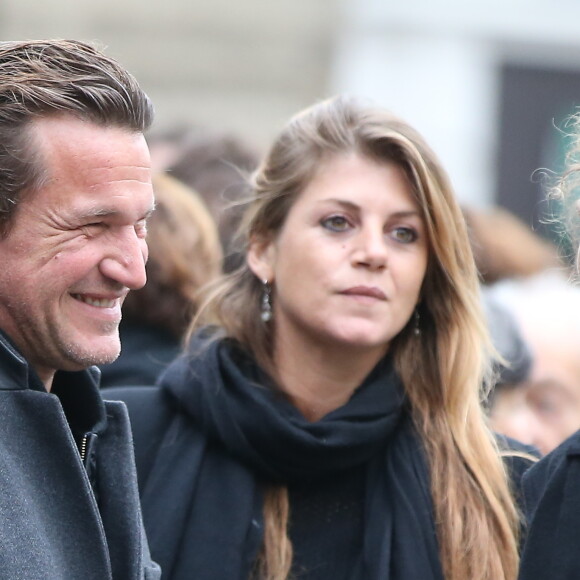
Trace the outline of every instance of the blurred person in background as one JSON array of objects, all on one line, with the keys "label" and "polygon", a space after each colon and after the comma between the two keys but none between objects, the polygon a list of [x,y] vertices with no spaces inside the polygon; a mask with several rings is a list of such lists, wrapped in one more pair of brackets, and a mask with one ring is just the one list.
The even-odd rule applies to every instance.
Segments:
[{"label": "blurred person in background", "polygon": [[119,327],[121,342],[121,354],[113,363],[101,366],[101,387],[128,385],[150,385],[155,383],[159,374],[180,352],[184,335],[199,307],[199,289],[217,278],[221,271],[222,253],[216,225],[200,196],[175,178],[159,172],[153,178],[156,207],[148,222],[147,240],[149,249],[149,258],[146,266],[147,282],[144,287],[129,294],[122,307],[122,319]]},{"label": "blurred person in background", "polygon": [[492,426],[499,431],[535,446],[545,455],[580,427],[580,319],[580,292],[569,283],[569,272],[555,245],[543,239],[509,211],[498,207],[484,210],[462,207],[469,229],[470,239],[482,281],[484,297],[504,312],[491,318],[493,336],[495,324],[499,333],[511,326],[511,331],[505,335],[517,346],[516,336],[527,352],[520,350],[525,359],[520,361],[505,357],[511,365],[511,371],[499,377],[498,385],[492,390],[488,402]]},{"label": "blurred person in background", "polygon": [[120,348],[118,329],[122,303],[129,291],[145,285],[146,221],[154,206],[149,153],[143,133],[154,119],[151,102],[127,70],[88,43],[63,40],[0,42],[0,251],[2,267],[0,289],[0,577],[9,580],[153,580],[160,578],[159,566],[151,562],[141,518],[131,435],[126,407],[121,403],[102,401],[96,366],[116,359]]},{"label": "blurred person in background", "polygon": [[580,428],[580,289],[556,271],[551,273],[547,272],[526,279],[501,281],[492,287],[490,291],[493,297],[515,317],[532,355],[532,363],[528,377],[520,386],[519,392],[525,395],[525,402],[532,415],[529,425],[536,435],[535,445],[545,454],[552,450]]},{"label": "blurred person in background", "polygon": [[513,495],[527,461],[520,458],[501,460],[499,447],[508,443],[489,432],[479,398],[490,369],[492,349],[481,308],[477,274],[462,215],[446,176],[434,154],[412,128],[388,113],[340,97],[317,104],[297,115],[284,128],[254,176],[253,199],[245,219],[246,261],[216,285],[195,324],[188,355],[170,364],[157,387],[114,389],[112,394],[125,400],[133,411],[134,432],[146,526],[167,580],[198,578],[327,579],[515,580],[517,574],[519,517]]},{"label": "blurred person in background", "polygon": [[229,272],[236,268],[243,259],[236,241],[236,235],[243,212],[244,202],[249,193],[247,176],[256,168],[259,160],[258,152],[246,141],[231,132],[227,132],[201,127],[184,126],[179,128],[156,133],[148,137],[154,167],[173,176],[197,192],[202,198],[217,224],[224,257],[223,271]]},{"label": "blurred person in background", "polygon": [[[529,527],[521,564],[520,580],[536,580],[543,578],[554,580],[568,580],[580,577],[580,552],[577,547],[580,534],[580,431],[577,431],[568,438],[527,472],[523,480],[524,504]],[[555,194],[569,206],[570,231],[575,238],[580,222],[578,208],[578,194],[580,183],[580,114],[574,118],[575,140],[568,157],[568,166],[555,189]],[[580,248],[580,238],[576,237],[575,246]],[[570,311],[571,317],[578,317]]]},{"label": "blurred person in background", "polygon": [[462,210],[466,220],[476,263],[480,274],[482,283],[487,286],[503,280],[525,279],[531,276],[563,269],[563,263],[554,244],[542,238],[520,219],[508,210],[498,206],[485,209],[478,209],[463,205]]},{"label": "blurred person in background", "polygon": [[493,430],[526,444],[537,447],[541,432],[540,425],[527,399],[528,390],[527,385],[533,362],[533,358],[528,344],[522,335],[519,323],[511,311],[483,289],[484,308],[493,343],[505,363],[496,363],[496,377],[486,400],[491,426]]}]

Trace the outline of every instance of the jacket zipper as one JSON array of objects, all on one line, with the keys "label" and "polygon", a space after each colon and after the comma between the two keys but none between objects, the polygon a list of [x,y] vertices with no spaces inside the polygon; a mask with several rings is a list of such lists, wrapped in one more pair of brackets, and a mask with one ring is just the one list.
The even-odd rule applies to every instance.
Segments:
[{"label": "jacket zipper", "polygon": [[82,461],[86,468],[92,460],[91,455],[94,455],[98,438],[98,434],[90,431],[85,433],[82,437],[79,447],[79,452]]},{"label": "jacket zipper", "polygon": [[88,444],[89,437],[90,433],[85,433],[85,434],[82,438],[80,448],[80,456],[84,466],[85,462],[85,461]]},{"label": "jacket zipper", "polygon": [[90,483],[98,503],[99,497],[96,481],[96,471],[97,467],[96,462],[96,447],[98,439],[98,435],[93,432],[86,432],[81,439],[79,449],[80,458],[85,469]]}]

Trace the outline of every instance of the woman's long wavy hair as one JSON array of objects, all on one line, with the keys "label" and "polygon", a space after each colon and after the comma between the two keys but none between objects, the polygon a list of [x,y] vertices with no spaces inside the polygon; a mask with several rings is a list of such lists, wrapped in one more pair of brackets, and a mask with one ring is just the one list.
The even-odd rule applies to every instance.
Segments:
[{"label": "woman's long wavy hair", "polygon": [[[251,240],[275,238],[295,200],[327,158],[353,152],[379,163],[395,163],[403,168],[422,212],[429,240],[430,256],[419,305],[421,325],[420,340],[413,334],[410,322],[391,344],[396,366],[407,392],[417,428],[424,445],[430,468],[432,495],[441,561],[446,580],[515,580],[518,564],[517,544],[518,516],[504,467],[494,439],[487,426],[481,404],[482,388],[489,379],[491,346],[480,304],[478,278],[462,214],[447,177],[433,152],[410,126],[385,111],[369,107],[347,97],[336,97],[310,107],[289,120],[253,177],[253,196],[243,226],[246,249]],[[260,317],[261,283],[245,264],[215,286],[193,328],[209,322],[218,323],[227,335],[236,339],[275,377],[272,356],[275,320],[265,324]],[[265,525],[264,546],[256,577],[272,580],[286,579],[291,571],[292,548],[287,536],[288,500],[285,488],[269,488],[264,501]]]}]

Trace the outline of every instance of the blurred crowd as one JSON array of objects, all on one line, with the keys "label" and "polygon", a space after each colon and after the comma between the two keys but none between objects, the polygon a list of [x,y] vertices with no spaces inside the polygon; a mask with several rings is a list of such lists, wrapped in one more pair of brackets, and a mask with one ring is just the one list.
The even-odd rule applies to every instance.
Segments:
[{"label": "blurred crowd", "polygon": [[500,365],[496,383],[487,400],[491,424],[495,430],[536,447],[545,455],[580,427],[580,289],[573,282],[574,270],[556,245],[534,232],[531,227],[503,208],[497,207],[485,210],[464,209],[482,283],[482,297],[487,306],[491,334],[499,353],[506,361]]}]

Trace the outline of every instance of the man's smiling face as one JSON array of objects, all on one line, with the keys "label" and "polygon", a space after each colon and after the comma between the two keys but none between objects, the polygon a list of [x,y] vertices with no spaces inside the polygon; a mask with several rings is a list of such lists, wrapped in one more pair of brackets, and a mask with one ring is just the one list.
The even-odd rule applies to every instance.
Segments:
[{"label": "man's smiling face", "polygon": [[122,303],[129,289],[137,289],[145,285],[146,240],[146,219],[154,205],[149,154],[143,135],[118,128],[106,128],[65,115],[36,120],[29,126],[31,146],[37,148],[47,178],[38,191],[24,192],[6,236],[0,240],[0,253],[3,270],[0,280],[0,327],[9,335],[48,387],[56,369],[76,370],[113,361],[121,351],[118,332]]}]

